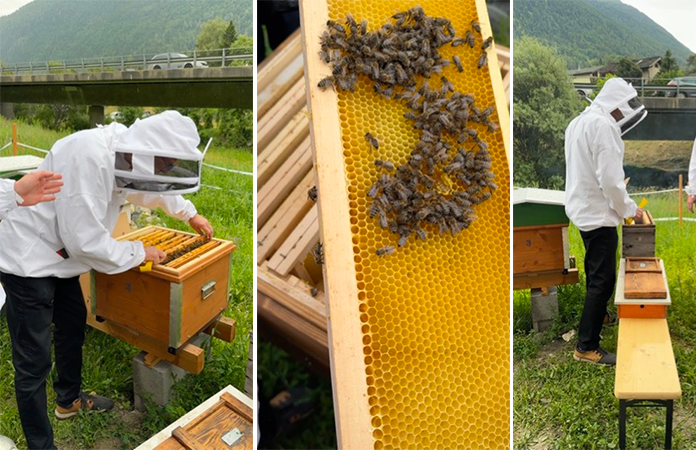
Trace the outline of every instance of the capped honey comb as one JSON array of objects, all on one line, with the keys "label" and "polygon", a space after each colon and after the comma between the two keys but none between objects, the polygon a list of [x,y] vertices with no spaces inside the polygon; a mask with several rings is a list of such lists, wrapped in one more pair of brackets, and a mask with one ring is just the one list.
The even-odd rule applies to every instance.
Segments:
[{"label": "capped honey comb", "polygon": [[[360,316],[364,366],[355,368],[355,376],[363,377],[375,449],[465,448],[488,449],[509,449],[510,434],[509,299],[510,250],[509,245],[510,216],[509,168],[502,131],[479,130],[488,144],[498,188],[489,200],[474,207],[478,219],[469,228],[455,235],[441,234],[434,228],[426,228],[429,238],[424,242],[411,237],[409,244],[390,255],[377,256],[375,250],[396,244],[396,237],[369,216],[370,199],[365,194],[382,172],[374,164],[375,159],[392,161],[395,165],[404,164],[420,135],[403,116],[408,110],[403,103],[381,97],[373,91],[372,84],[362,79],[352,92],[338,92],[337,97],[354,264],[358,299],[330,297],[330,302],[354,302]],[[451,19],[458,36],[464,36],[474,20],[479,20],[476,0],[371,1],[349,0],[327,0],[329,18],[342,23],[350,12],[357,21],[367,19],[369,31],[391,22],[395,13],[420,5],[428,16]],[[497,106],[488,65],[477,69],[482,41],[489,36],[485,25],[483,38],[476,33],[476,48],[443,46],[439,50],[445,58],[460,56],[464,71],[460,74],[453,64],[442,72],[460,92],[473,94],[479,107]],[[368,131],[379,140],[379,149],[372,148],[364,137]],[[431,87],[439,88],[439,76],[429,80]],[[313,111],[315,132],[320,120]],[[500,123],[497,110],[491,118]],[[334,200],[320,197],[320,202]],[[332,314],[331,321],[341,320]],[[325,245],[329,248],[324,228]]]}]

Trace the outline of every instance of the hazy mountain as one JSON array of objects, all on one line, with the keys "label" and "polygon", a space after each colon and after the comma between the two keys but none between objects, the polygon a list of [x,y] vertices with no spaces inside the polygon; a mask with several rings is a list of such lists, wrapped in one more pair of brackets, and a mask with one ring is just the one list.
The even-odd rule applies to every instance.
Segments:
[{"label": "hazy mountain", "polygon": [[626,5],[617,0],[514,0],[514,35],[516,39],[525,36],[531,36],[545,44],[556,48],[567,60],[570,68],[582,67],[597,63],[600,59],[609,56],[625,56],[639,58],[664,55],[666,50],[670,48],[680,65],[684,65],[691,52],[667,31],[633,6]]},{"label": "hazy mountain", "polygon": [[253,9],[252,0],[35,0],[10,15],[0,18],[0,59],[6,62],[44,61],[106,56],[117,56],[160,52],[193,50],[202,22],[218,17],[235,22],[238,34],[252,35]]}]

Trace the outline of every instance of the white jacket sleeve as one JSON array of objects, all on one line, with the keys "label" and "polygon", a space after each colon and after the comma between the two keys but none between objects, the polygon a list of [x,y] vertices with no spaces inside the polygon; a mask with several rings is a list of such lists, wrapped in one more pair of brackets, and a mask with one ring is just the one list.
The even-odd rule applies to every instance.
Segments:
[{"label": "white jacket sleeve", "polygon": [[56,213],[60,235],[70,258],[76,258],[82,263],[101,273],[112,274],[124,272],[142,263],[145,259],[145,251],[141,241],[115,241],[108,230],[99,219],[106,213],[107,201],[96,195],[83,193],[56,199],[55,203]]},{"label": "white jacket sleeve", "polygon": [[688,174],[688,184],[686,188],[687,195],[696,195],[696,139],[693,145]]},{"label": "white jacket sleeve", "polygon": [[596,166],[596,172],[603,195],[607,200],[611,208],[616,211],[619,216],[623,218],[633,217],[636,213],[637,209],[636,203],[629,197],[624,183],[625,175],[623,168],[623,161],[621,149],[618,148],[612,137],[612,132],[607,124],[607,130],[599,130],[595,144],[595,152],[594,157]]},{"label": "white jacket sleeve", "polygon": [[6,218],[12,210],[14,210],[17,206],[16,199],[15,201],[14,180],[0,179],[0,221]]},{"label": "white jacket sleeve", "polygon": [[161,208],[171,217],[187,222],[197,214],[197,210],[191,201],[185,199],[180,195],[166,195],[138,193],[129,193],[126,198],[130,203],[151,209]]}]

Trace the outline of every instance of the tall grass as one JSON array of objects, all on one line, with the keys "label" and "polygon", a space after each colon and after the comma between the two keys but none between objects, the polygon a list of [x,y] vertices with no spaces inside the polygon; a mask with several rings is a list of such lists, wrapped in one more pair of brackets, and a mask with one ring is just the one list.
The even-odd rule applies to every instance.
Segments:
[{"label": "tall grass", "polygon": [[[248,351],[248,338],[253,322],[253,181],[252,177],[203,167],[202,183],[213,187],[202,187],[198,193],[186,196],[195,204],[200,214],[208,218],[215,230],[215,236],[233,241],[238,246],[234,253],[230,283],[230,304],[223,315],[233,318],[237,325],[236,339],[230,344],[214,339],[206,352],[205,370],[198,376],[189,375],[175,385],[175,400],[167,407],[149,407],[146,413],[134,412],[133,404],[131,360],[140,350],[96,330],[88,329],[84,349],[83,389],[111,397],[118,403],[114,412],[97,415],[84,415],[74,420],[58,421],[52,419],[58,448],[63,449],[119,448],[132,449],[222,388],[230,384],[243,392]],[[14,394],[13,373],[10,339],[4,315],[0,320],[0,434],[12,438],[21,448],[26,445],[21,429]],[[206,162],[219,166],[249,172],[253,172],[253,157],[249,151],[214,147],[207,153]],[[20,142],[48,150],[63,134],[18,122]],[[173,228],[191,231],[188,224],[171,219],[159,211],[154,217],[156,223]],[[11,140],[11,123],[0,117],[0,146]],[[52,370],[48,381],[49,411],[52,418],[55,396],[51,385],[56,373]],[[44,154],[20,148],[20,154]],[[8,147],[0,156],[8,156],[12,152]]]}]

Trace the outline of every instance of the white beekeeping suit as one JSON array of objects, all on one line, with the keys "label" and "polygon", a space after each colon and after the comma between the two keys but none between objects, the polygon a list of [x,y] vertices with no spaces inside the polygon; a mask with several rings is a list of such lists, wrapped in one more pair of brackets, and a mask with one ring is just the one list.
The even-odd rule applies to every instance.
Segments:
[{"label": "white beekeeping suit", "polygon": [[187,221],[197,214],[192,203],[179,195],[163,195],[197,191],[199,184],[200,167],[204,155],[197,149],[199,138],[194,121],[174,111],[168,111],[134,123],[130,128],[116,123],[107,126],[75,133],[56,142],[40,168],[63,174],[64,187],[54,201],[16,210],[0,224],[0,242],[4,243],[0,256],[0,271],[23,277],[47,277],[70,278],[93,269],[108,274],[123,272],[142,263],[146,257],[142,242],[119,242],[110,237],[121,207],[126,201],[150,208],[160,207],[170,216]]},{"label": "white beekeeping suit", "polygon": [[621,136],[634,127],[645,118],[647,112],[638,99],[636,90],[622,78],[612,78],[607,81],[593,103],[571,122],[566,130],[565,141],[566,173],[566,213],[572,222],[582,231],[589,231],[602,227],[615,227],[625,218],[633,217],[637,211],[636,203],[628,197],[624,181],[625,176],[623,169],[624,145]]},{"label": "white beekeeping suit", "polygon": [[12,180],[4,179],[0,179],[0,220],[5,219],[9,214],[13,210],[18,206],[15,195],[14,184],[15,182]]},{"label": "white beekeeping suit", "polygon": [[692,196],[696,195],[696,139],[693,145],[691,157],[689,166],[688,179],[688,184],[686,188],[686,191],[688,195]]}]

